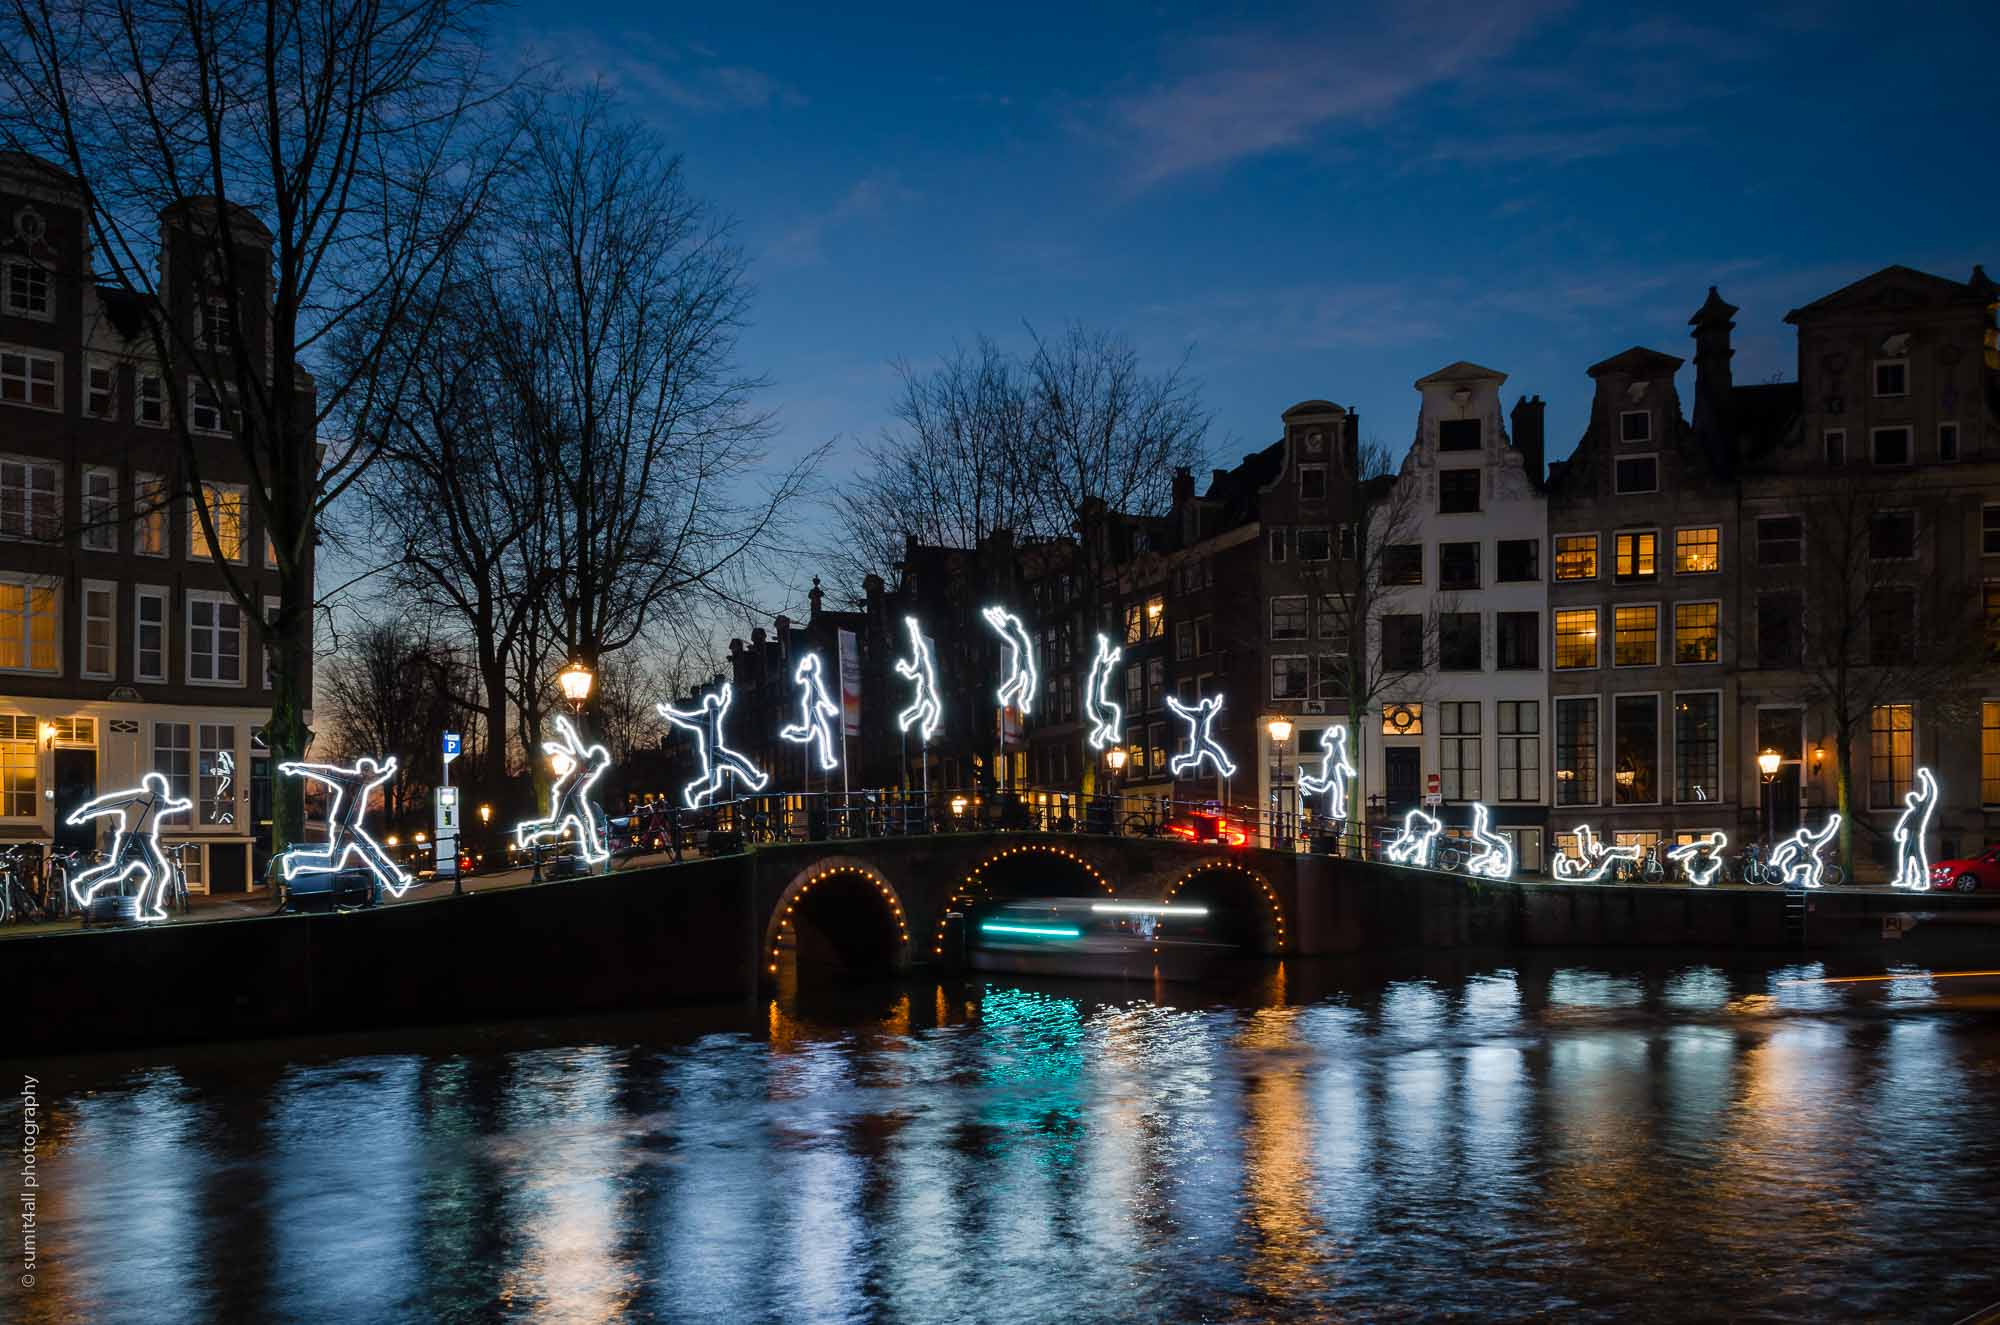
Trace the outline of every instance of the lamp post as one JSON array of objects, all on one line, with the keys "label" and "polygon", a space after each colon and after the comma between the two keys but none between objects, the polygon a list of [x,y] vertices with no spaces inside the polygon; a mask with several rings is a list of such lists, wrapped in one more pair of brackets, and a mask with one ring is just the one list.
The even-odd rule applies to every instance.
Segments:
[{"label": "lamp post", "polygon": [[1760,803],[1763,823],[1763,836],[1767,845],[1774,831],[1773,785],[1782,763],[1782,758],[1776,750],[1767,746],[1759,754],[1756,760],[1761,776]]},{"label": "lamp post", "polygon": [[573,713],[580,716],[583,706],[588,700],[594,685],[594,674],[581,660],[572,660],[557,676],[557,682]]},{"label": "lamp post", "polygon": [[1290,812],[1289,798],[1284,791],[1285,759],[1286,744],[1294,731],[1294,723],[1287,717],[1279,713],[1266,720],[1266,728],[1278,756],[1278,767],[1275,791],[1278,806],[1275,816],[1275,837],[1282,837],[1289,848],[1291,841],[1287,820]]},{"label": "lamp post", "polygon": [[1130,755],[1122,741],[1106,750],[1105,759],[1111,773],[1112,790],[1109,799],[1109,812],[1112,820],[1107,830],[1111,835],[1119,834],[1120,810],[1120,793],[1122,789],[1122,774]]}]

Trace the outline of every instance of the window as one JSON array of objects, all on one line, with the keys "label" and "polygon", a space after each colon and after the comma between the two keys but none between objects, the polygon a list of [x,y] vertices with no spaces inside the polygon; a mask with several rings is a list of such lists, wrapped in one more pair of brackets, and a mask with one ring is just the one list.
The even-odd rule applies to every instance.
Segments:
[{"label": "window", "polygon": [[241,685],[242,628],[240,608],[222,595],[190,592],[188,596],[188,680],[193,683]]},{"label": "window", "polygon": [[1598,666],[1597,627],[1597,608],[1559,609],[1554,612],[1555,650],[1554,667],[1560,670],[1594,668]]},{"label": "window", "polygon": [[1322,654],[1318,660],[1317,687],[1315,698],[1323,700],[1338,699],[1344,697],[1348,671],[1348,660],[1346,655],[1332,655]]},{"label": "window", "polygon": [[1325,466],[1301,466],[1299,471],[1300,491],[1300,500],[1310,502],[1322,501],[1326,498],[1327,484],[1327,474]]},{"label": "window", "polygon": [[1144,607],[1145,613],[1145,638],[1149,641],[1164,638],[1166,631],[1166,618],[1164,612],[1164,597],[1155,595],[1146,600]]},{"label": "window", "polygon": [[1877,706],[1871,710],[1870,725],[1870,807],[1878,810],[1901,809],[1901,798],[1910,791],[1914,761],[1914,736],[1913,707],[1907,704]]},{"label": "window", "polygon": [[1873,384],[1875,397],[1900,397],[1908,395],[1908,359],[1903,359],[1877,361],[1873,366]]},{"label": "window", "polygon": [[1283,655],[1273,657],[1271,661],[1271,697],[1275,700],[1301,700],[1309,697],[1310,689],[1308,657],[1303,655]]},{"label": "window", "polygon": [[1594,533],[1587,534],[1557,535],[1554,540],[1555,556],[1554,578],[1559,581],[1588,580],[1597,578],[1598,535]]},{"label": "window", "polygon": [[1273,528],[1268,533],[1268,542],[1269,560],[1274,563],[1284,563],[1287,559],[1286,531],[1282,528]]},{"label": "window", "polygon": [[177,798],[190,798],[192,766],[191,727],[188,723],[155,722],[153,760],[151,768],[167,777],[170,793]]},{"label": "window", "polygon": [[[1423,581],[1423,546],[1419,544],[1384,545],[1382,552],[1381,583],[1385,585],[1421,585]],[[2000,531],[1994,535],[1994,551],[2000,554]],[[2000,517],[2000,506],[1992,509],[1996,517]],[[1994,521],[1996,530],[2000,530],[2000,518]]]},{"label": "window", "polygon": [[141,681],[164,682],[166,678],[165,660],[166,656],[167,591],[157,587],[137,586],[135,590],[134,679]]},{"label": "window", "polygon": [[0,537],[52,541],[60,536],[61,524],[57,466],[51,463],[20,460],[0,460]]},{"label": "window", "polygon": [[1386,736],[1420,736],[1423,731],[1423,706],[1419,703],[1390,703],[1383,706],[1382,734]]},{"label": "window", "polygon": [[1874,428],[1871,433],[1871,454],[1873,463],[1879,466],[1903,466],[1912,463],[1912,429],[1906,426]]},{"label": "window", "polygon": [[1299,528],[1296,533],[1298,559],[1302,562],[1325,562],[1331,560],[1331,536],[1328,528]]},{"label": "window", "polygon": [[1440,471],[1438,476],[1439,486],[1439,513],[1475,513],[1480,510],[1481,470],[1474,468],[1455,468]]},{"label": "window", "polygon": [[1169,751],[1165,724],[1155,723],[1149,726],[1148,731],[1150,746],[1148,766],[1151,775],[1162,776],[1167,772]]},{"label": "window", "polygon": [[1614,579],[1620,582],[1649,581],[1657,578],[1657,556],[1658,534],[1653,531],[1633,531],[1614,534]]},{"label": "window", "polygon": [[[277,633],[280,599],[266,596],[262,601],[262,620],[260,634],[263,643],[262,654],[263,662],[262,685],[265,690],[272,690],[275,652],[271,642]],[[1065,674],[1060,680],[1060,706],[1058,711],[1062,720],[1073,720],[1075,715],[1075,677]]]},{"label": "window", "polygon": [[1678,664],[1705,664],[1719,662],[1719,602],[1713,601],[1676,603],[1674,607],[1674,661]]},{"label": "window", "polygon": [[0,715],[0,814],[8,818],[37,818],[41,812],[38,792],[39,736],[37,720],[28,715]]},{"label": "window", "polygon": [[116,368],[114,364],[89,359],[86,364],[86,387],[84,405],[84,414],[99,419],[110,420],[116,418]]},{"label": "window", "polygon": [[[202,527],[200,514],[194,502],[190,499],[188,553],[191,558],[216,558],[238,563],[244,562],[246,544],[244,510],[246,492],[242,486],[203,483],[201,505],[206,507],[215,528],[215,542],[211,543]],[[1128,642],[1137,642],[1136,638],[1128,634]]]},{"label": "window", "polygon": [[1136,663],[1127,667],[1125,673],[1125,697],[1124,706],[1127,714],[1136,714],[1144,711],[1145,697],[1143,668]]},{"label": "window", "polygon": [[1381,618],[1383,667],[1391,672],[1411,672],[1422,671],[1424,666],[1423,649],[1424,635],[1422,617],[1414,614],[1388,614]]},{"label": "window", "polygon": [[1916,556],[1917,524],[1915,511],[1906,510],[1876,512],[1871,516],[1869,531],[1869,557],[1875,560],[1901,560],[1912,559]]},{"label": "window", "polygon": [[164,381],[158,374],[140,373],[137,379],[136,408],[135,412],[137,420],[143,426],[164,427],[166,423],[166,403]]},{"label": "window", "polygon": [[6,264],[6,311],[11,314],[49,321],[53,315],[50,273],[37,262],[17,259]]},{"label": "window", "polygon": [[1652,666],[1658,663],[1658,606],[1654,604],[1639,605],[1619,605],[1614,608],[1614,666]]},{"label": "window", "polygon": [[1501,801],[1534,801],[1540,798],[1539,775],[1540,769],[1539,700],[1503,700],[1496,703],[1498,726],[1498,780],[1497,799]]},{"label": "window", "polygon": [[1346,652],[1348,639],[1347,618],[1342,602],[1333,595],[1320,595],[1316,603],[1317,627],[1317,637],[1322,640],[1336,640],[1340,642],[1340,652]]},{"label": "window", "polygon": [[236,817],[236,803],[241,791],[240,782],[236,775],[235,730],[233,724],[203,724],[198,727],[199,742],[200,800],[197,808],[198,822],[208,824],[234,824]]},{"label": "window", "polygon": [[1867,593],[1867,604],[1869,637],[1868,654],[1871,664],[1885,666],[1910,661],[1914,656],[1916,623],[1916,597],[1913,590],[1899,586],[1876,586]]},{"label": "window", "polygon": [[2000,805],[2000,701],[1984,700],[1981,706],[1981,803],[1986,806]]},{"label": "window", "polygon": [[1981,531],[1982,539],[1982,555],[1991,556],[2000,555],[2000,505],[1987,505],[1982,507]]},{"label": "window", "polygon": [[1617,494],[1639,494],[1652,493],[1658,490],[1658,467],[1657,456],[1646,456],[1619,458],[1614,464],[1614,489]]},{"label": "window", "polygon": [[1442,420],[1439,425],[1439,437],[1438,450],[1446,452],[1478,451],[1482,448],[1482,421],[1475,419]]},{"label": "window", "polygon": [[1204,614],[1196,619],[1195,625],[1197,657],[1214,652],[1213,625],[1212,616]]},{"label": "window", "polygon": [[1597,803],[1598,721],[1598,701],[1595,697],[1555,699],[1556,743],[1555,758],[1556,804],[1560,806],[1591,805]]},{"label": "window", "polygon": [[1836,468],[1843,467],[1846,463],[1846,433],[1844,429],[1829,429],[1824,432],[1823,437],[1825,463],[1830,467]]},{"label": "window", "polygon": [[232,347],[234,340],[234,318],[226,298],[210,297],[196,304],[196,332],[197,347],[226,354]]},{"label": "window", "polygon": [[1614,698],[1614,801],[1618,804],[1649,804],[1659,801],[1658,759],[1659,749],[1659,699],[1653,695],[1623,695]]},{"label": "window", "polygon": [[1176,623],[1174,631],[1174,656],[1177,661],[1185,661],[1194,657],[1194,622],[1184,620]]},{"label": "window", "polygon": [[1496,543],[1496,580],[1500,582],[1531,582],[1539,580],[1539,539],[1508,540],[1503,538]]},{"label": "window", "polygon": [[1481,704],[1475,701],[1440,703],[1439,708],[1441,794],[1447,801],[1477,801],[1483,798],[1481,778]]},{"label": "window", "polygon": [[208,385],[198,377],[190,377],[188,387],[190,428],[196,432],[225,436],[230,430],[227,413],[222,403]]},{"label": "window", "polygon": [[85,580],[82,585],[83,628],[81,674],[87,677],[108,678],[113,677],[115,654],[115,585],[106,582]]},{"label": "window", "polygon": [[1720,695],[1715,692],[1678,693],[1675,698],[1675,800],[1685,802],[1720,801]]},{"label": "window", "polygon": [[1640,443],[1650,441],[1652,437],[1651,412],[1642,410],[1628,410],[1620,413],[1620,441],[1627,443]]},{"label": "window", "polygon": [[1988,581],[1982,585],[1982,599],[1987,657],[1989,661],[2000,660],[2000,582]]},{"label": "window", "polygon": [[1937,444],[1937,455],[1940,462],[1956,462],[1960,459],[1959,436],[1959,425],[1955,422],[1945,422],[1938,425]]},{"label": "window", "polygon": [[1496,614],[1496,667],[1501,670],[1535,670],[1539,668],[1540,612],[1501,612]]},{"label": "window", "polygon": [[1293,640],[1307,638],[1307,619],[1306,598],[1302,595],[1273,596],[1270,602],[1270,630],[1272,640]]},{"label": "window", "polygon": [[1143,604],[1136,601],[1127,605],[1125,612],[1125,643],[1129,645],[1139,644],[1143,640],[1144,622]]},{"label": "window", "polygon": [[1797,565],[1803,562],[1803,519],[1800,515],[1759,517],[1757,521],[1757,558],[1759,566]]},{"label": "window", "polygon": [[167,555],[167,495],[164,481],[157,475],[139,474],[134,477],[133,549],[136,554],[163,557]]},{"label": "window", "polygon": [[82,470],[81,520],[80,542],[84,549],[95,551],[115,551],[117,544],[117,476],[114,470],[93,467]]},{"label": "window", "polygon": [[1476,613],[1444,613],[1439,618],[1439,669],[1447,671],[1477,671],[1481,669],[1480,615]]},{"label": "window", "polygon": [[1799,660],[1803,641],[1802,622],[1803,607],[1801,595],[1796,591],[1761,592],[1757,597],[1758,664],[1762,667],[1787,667],[1796,665]]},{"label": "window", "polygon": [[1356,527],[1348,522],[1338,525],[1338,541],[1337,554],[1341,560],[1355,560],[1357,556]]},{"label": "window", "polygon": [[0,348],[0,402],[54,411],[59,409],[59,389],[60,383],[59,360],[51,355],[30,350]]},{"label": "window", "polygon": [[1720,570],[1720,530],[1718,526],[1700,526],[1676,530],[1675,553],[1675,573],[1680,574],[1710,574]]},{"label": "window", "polygon": [[1164,699],[1166,691],[1165,678],[1165,660],[1161,658],[1154,658],[1149,660],[1146,666],[1148,692],[1147,697],[1147,711],[1157,711],[1164,707]]},{"label": "window", "polygon": [[60,673],[60,581],[37,581],[25,576],[11,576],[0,580],[0,670],[36,672],[54,674]]},{"label": "window", "polygon": [[1476,589],[1480,587],[1480,544],[1476,542],[1450,542],[1439,544],[1439,586],[1445,589]]}]

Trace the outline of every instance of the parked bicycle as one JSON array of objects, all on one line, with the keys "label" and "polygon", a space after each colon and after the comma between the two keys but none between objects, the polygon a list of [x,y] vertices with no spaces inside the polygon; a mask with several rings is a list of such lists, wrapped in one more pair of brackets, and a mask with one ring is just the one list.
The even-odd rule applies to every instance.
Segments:
[{"label": "parked bicycle", "polygon": [[172,876],[164,903],[168,911],[186,915],[191,911],[191,899],[187,881],[184,861],[186,853],[200,848],[194,843],[176,843],[166,846],[165,850],[172,866]]}]

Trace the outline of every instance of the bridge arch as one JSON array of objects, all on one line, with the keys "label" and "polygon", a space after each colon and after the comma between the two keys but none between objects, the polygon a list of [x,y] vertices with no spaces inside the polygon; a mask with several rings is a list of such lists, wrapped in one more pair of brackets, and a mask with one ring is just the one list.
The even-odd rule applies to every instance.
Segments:
[{"label": "bridge arch", "polygon": [[776,899],[766,925],[762,952],[767,975],[776,976],[788,943],[796,959],[814,948],[843,968],[866,972],[872,967],[878,973],[906,969],[911,961],[910,921],[904,899],[887,877],[867,862],[851,856],[836,856],[820,860],[796,872]]},{"label": "bridge arch", "polygon": [[1235,892],[1244,902],[1238,928],[1246,921],[1258,947],[1281,956],[1290,949],[1288,925],[1281,902],[1269,879],[1259,872],[1231,858],[1210,858],[1202,861],[1183,872],[1166,887],[1162,900],[1171,902],[1186,889],[1217,906],[1229,892]]},{"label": "bridge arch", "polygon": [[939,907],[932,936],[932,955],[944,955],[947,929],[953,911],[1003,900],[995,894],[996,874],[1012,863],[1036,855],[1055,857],[1084,874],[1108,896],[1116,896],[1116,887],[1101,871],[1081,854],[1057,843],[1043,842],[1023,842],[1005,847],[988,855],[963,877],[944,904]]}]

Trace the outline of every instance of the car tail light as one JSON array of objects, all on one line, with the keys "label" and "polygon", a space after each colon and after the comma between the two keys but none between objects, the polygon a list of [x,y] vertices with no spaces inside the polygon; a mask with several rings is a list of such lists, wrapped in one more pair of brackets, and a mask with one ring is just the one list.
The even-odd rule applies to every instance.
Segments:
[{"label": "car tail light", "polygon": [[1240,826],[1225,820],[1219,824],[1218,833],[1220,840],[1227,845],[1234,847],[1245,846],[1249,842],[1248,833]]},{"label": "car tail light", "polygon": [[1192,827],[1184,824],[1175,823],[1168,825],[1168,832],[1189,842],[1194,842],[1198,840],[1198,835]]}]

